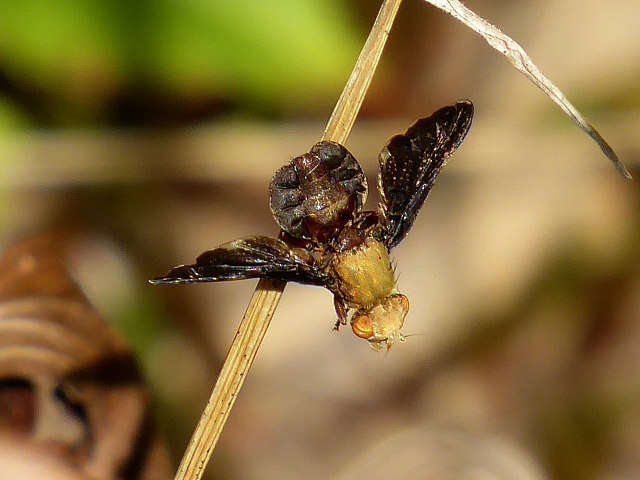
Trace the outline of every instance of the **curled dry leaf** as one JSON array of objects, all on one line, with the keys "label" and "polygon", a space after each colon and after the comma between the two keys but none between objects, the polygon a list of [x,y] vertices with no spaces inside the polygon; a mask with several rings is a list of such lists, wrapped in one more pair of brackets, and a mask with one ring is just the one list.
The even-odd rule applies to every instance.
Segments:
[{"label": "curled dry leaf", "polygon": [[[116,479],[170,478],[170,467],[162,444],[154,434],[149,415],[147,395],[134,358],[123,343],[90,306],[57,257],[62,243],[52,238],[43,238],[22,243],[6,251],[0,259],[0,441],[8,437],[31,445],[35,459],[41,451],[43,461],[51,461],[52,456],[82,477],[97,479]],[[28,466],[13,465],[17,472]]]},{"label": "curled dry leaf", "polygon": [[618,171],[627,179],[633,178],[630,173],[610,146],[600,134],[582,115],[563,94],[558,87],[551,82],[539,69],[533,62],[522,47],[498,28],[481,17],[457,0],[424,0],[454,17],[479,34],[495,49],[505,56],[513,65],[557,104],[561,107],[564,112],[570,117],[577,126],[591,137],[598,145],[606,157],[610,159]]}]

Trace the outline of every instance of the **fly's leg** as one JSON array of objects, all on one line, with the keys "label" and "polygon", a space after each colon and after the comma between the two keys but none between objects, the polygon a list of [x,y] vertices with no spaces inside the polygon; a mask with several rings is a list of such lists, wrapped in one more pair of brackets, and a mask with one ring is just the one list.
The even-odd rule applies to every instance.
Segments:
[{"label": "fly's leg", "polygon": [[334,330],[338,330],[341,325],[347,325],[348,308],[343,302],[341,298],[337,295],[334,295],[334,305],[338,318],[334,326]]}]

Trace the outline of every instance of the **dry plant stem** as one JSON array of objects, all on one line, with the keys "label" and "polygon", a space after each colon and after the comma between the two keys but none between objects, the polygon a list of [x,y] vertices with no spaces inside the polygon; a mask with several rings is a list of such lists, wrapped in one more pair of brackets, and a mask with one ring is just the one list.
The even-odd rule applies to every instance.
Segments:
[{"label": "dry plant stem", "polygon": [[[175,476],[175,480],[199,480],[202,476],[213,450],[266,332],[287,282],[262,278],[258,284],[236,334],[224,363],[213,391],[192,437]],[[402,0],[384,0],[375,22],[344,90],[336,105],[323,135],[323,139],[344,143],[353,125],[376,68],[400,4]]]},{"label": "dry plant stem", "polygon": [[517,70],[521,72],[559,106],[573,121],[577,126],[591,137],[598,145],[605,156],[611,160],[615,167],[629,181],[632,177],[630,173],[607,142],[599,133],[582,115],[564,95],[556,85],[551,82],[538,68],[520,45],[496,27],[465,6],[458,0],[424,0],[441,9],[460,21],[473,30],[480,34],[487,42],[491,46],[505,56]]},{"label": "dry plant stem", "polygon": [[203,473],[241,387],[252,364],[286,284],[282,281],[266,279],[261,279],[257,286],[234,338],[212,393],[184,455],[175,478],[180,479],[200,479]]},{"label": "dry plant stem", "polygon": [[344,144],[351,130],[378,63],[400,4],[402,0],[385,0],[380,10],[355,66],[327,124],[322,139]]}]

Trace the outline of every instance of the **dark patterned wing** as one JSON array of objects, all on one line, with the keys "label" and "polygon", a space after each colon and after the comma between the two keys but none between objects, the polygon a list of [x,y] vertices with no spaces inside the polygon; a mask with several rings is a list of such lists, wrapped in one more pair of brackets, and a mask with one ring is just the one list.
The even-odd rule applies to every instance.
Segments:
[{"label": "dark patterned wing", "polygon": [[334,142],[322,141],[313,146],[309,152],[295,158],[291,162],[277,170],[270,183],[270,207],[275,220],[283,231],[296,238],[311,239],[322,243],[336,235],[355,216],[366,200],[367,186],[366,178],[357,161],[345,147]]},{"label": "dark patterned wing", "polygon": [[400,243],[412,226],[415,219],[447,158],[460,146],[470,127],[473,116],[473,104],[468,101],[459,101],[455,105],[441,108],[429,117],[418,120],[404,135],[397,135],[392,138],[380,153],[379,162],[378,188],[381,197],[380,212],[382,230],[381,234],[383,242],[391,249]]},{"label": "dark patterned wing", "polygon": [[265,277],[316,285],[324,285],[327,279],[325,274],[313,264],[311,257],[304,250],[290,247],[283,241],[275,238],[263,236],[254,236],[226,243],[215,249],[205,252],[198,257],[195,264],[178,266],[169,271],[165,276],[150,280],[154,284],[175,284],[201,282],[211,282]]}]

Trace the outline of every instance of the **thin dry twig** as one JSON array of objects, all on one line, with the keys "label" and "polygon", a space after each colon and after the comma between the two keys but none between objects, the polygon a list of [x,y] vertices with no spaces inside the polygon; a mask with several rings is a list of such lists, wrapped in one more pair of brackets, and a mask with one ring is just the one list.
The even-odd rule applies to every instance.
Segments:
[{"label": "thin dry twig", "polygon": [[401,1],[385,1],[378,14],[371,31],[354,68],[327,124],[322,139],[344,144],[352,128],[379,61]]},{"label": "thin dry twig", "polygon": [[551,82],[538,68],[520,45],[495,26],[488,22],[457,0],[424,0],[439,8],[460,21],[483,37],[489,45],[505,56],[512,63],[514,67],[522,73],[556,103],[573,121],[577,126],[591,137],[598,145],[606,157],[610,159],[618,171],[627,179],[633,178],[630,173],[610,146],[599,133],[568,100],[556,85]]},{"label": "thin dry twig", "polygon": [[[233,341],[213,391],[192,437],[175,476],[175,480],[197,480],[201,478],[240,389],[252,364],[287,282],[262,278],[258,284]],[[344,143],[353,125],[376,68],[400,4],[402,0],[384,0],[372,29],[343,92],[336,105],[323,135],[323,139]]]}]

